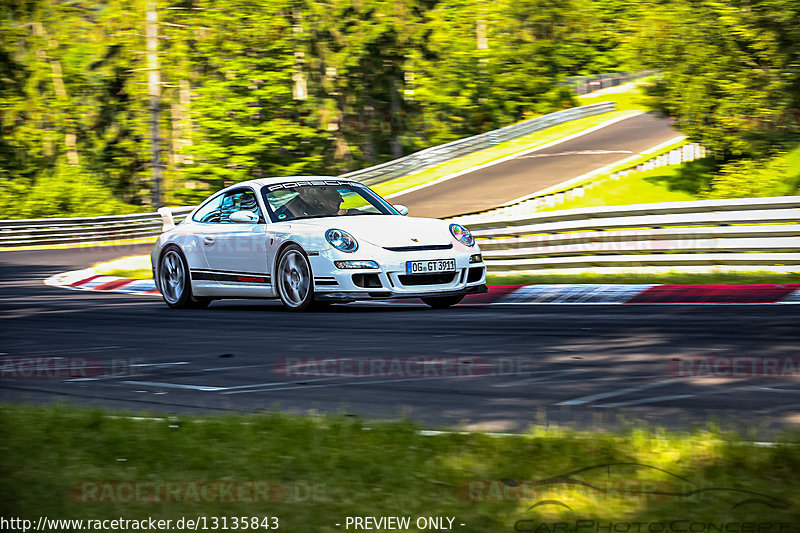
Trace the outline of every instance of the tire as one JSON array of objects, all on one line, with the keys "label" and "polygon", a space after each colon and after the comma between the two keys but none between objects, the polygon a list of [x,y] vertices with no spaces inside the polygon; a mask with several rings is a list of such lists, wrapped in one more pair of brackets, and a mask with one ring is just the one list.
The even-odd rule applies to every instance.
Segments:
[{"label": "tire", "polygon": [[197,298],[192,295],[188,263],[179,248],[172,246],[164,251],[159,259],[158,278],[158,287],[166,304],[172,308],[205,308],[210,304],[211,298]]},{"label": "tire", "polygon": [[311,308],[314,301],[313,276],[308,258],[300,246],[291,244],[282,250],[278,258],[275,277],[277,293],[285,307],[292,311],[301,312]]},{"label": "tire", "polygon": [[459,296],[438,297],[434,297],[420,298],[425,304],[434,309],[445,309],[455,305],[462,301],[464,299],[464,295]]}]

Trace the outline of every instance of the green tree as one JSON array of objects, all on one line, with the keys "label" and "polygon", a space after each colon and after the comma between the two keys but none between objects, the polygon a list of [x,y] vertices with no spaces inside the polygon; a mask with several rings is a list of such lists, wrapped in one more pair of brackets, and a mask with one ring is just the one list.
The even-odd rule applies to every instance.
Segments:
[{"label": "green tree", "polygon": [[[245,179],[264,176],[305,174],[319,171],[329,142],[327,133],[318,129],[307,117],[304,101],[293,97],[293,73],[296,61],[292,22],[293,6],[291,1],[265,3],[253,0],[249,2],[196,2],[177,18],[185,30],[171,34],[187,55],[178,77],[188,74],[191,94],[191,123],[198,133],[183,153],[192,156],[182,164],[181,171],[186,179],[214,189]],[[208,194],[201,189],[183,188],[175,194],[184,201],[196,200]],[[180,86],[174,72],[164,71],[165,83]]]},{"label": "green tree", "polygon": [[[136,204],[146,197],[146,169],[141,155],[141,113],[135,97],[137,81],[130,73],[136,70],[137,55],[135,51],[136,2],[122,2],[91,8],[41,0],[22,4],[6,4],[1,7],[3,51],[0,55],[0,70],[5,74],[2,89],[2,124],[0,187],[5,194],[3,216],[18,215],[57,216],[98,212],[97,202],[80,203],[77,197],[110,198],[110,192],[124,201]],[[56,188],[68,197],[63,203],[56,198],[52,180],[54,176],[70,176],[63,180],[81,190],[74,194],[65,192],[62,186]],[[28,196],[35,190],[38,199],[51,198],[50,207],[35,205]],[[120,202],[111,202],[116,209],[130,210]]]},{"label": "green tree", "polygon": [[[477,0],[273,0],[157,0],[161,89],[159,139],[167,203],[195,203],[213,190],[243,179],[270,175],[335,174],[385,161],[429,146],[484,131],[575,104],[568,90],[558,83],[564,76],[619,66],[618,44],[625,21],[636,15],[630,0],[500,0],[491,4]],[[82,2],[0,0],[0,172],[1,216],[60,215],[106,212],[100,198],[116,209],[152,209],[152,141],[149,126],[145,24],[147,0],[109,0]],[[585,22],[597,20],[604,23],[600,32]]]},{"label": "green tree", "polygon": [[795,117],[800,101],[800,4],[794,0],[667,0],[646,2],[645,21],[661,29],[650,37],[633,39],[628,45],[629,54],[645,67],[661,69],[665,74],[649,91],[653,107],[677,119],[678,128],[695,140],[701,142],[723,159],[751,156],[766,156],[781,148],[793,133],[786,126],[786,116]]}]

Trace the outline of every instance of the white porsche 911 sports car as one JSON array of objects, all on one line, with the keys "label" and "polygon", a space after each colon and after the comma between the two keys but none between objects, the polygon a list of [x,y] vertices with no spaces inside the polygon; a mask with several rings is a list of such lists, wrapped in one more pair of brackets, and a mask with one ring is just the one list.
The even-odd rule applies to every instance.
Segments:
[{"label": "white porsche 911 sports car", "polygon": [[309,176],[303,177],[255,179],[229,187],[211,196],[178,225],[166,229],[156,243],[151,255],[154,279],[168,306],[177,308],[207,306],[212,300],[228,298],[279,298],[288,309],[302,311],[316,304],[397,298],[419,298],[433,308],[445,308],[460,302],[466,294],[486,292],[486,271],[480,251],[469,231],[463,226],[436,219],[407,217],[408,209],[403,206],[393,206],[361,183],[345,179]]}]

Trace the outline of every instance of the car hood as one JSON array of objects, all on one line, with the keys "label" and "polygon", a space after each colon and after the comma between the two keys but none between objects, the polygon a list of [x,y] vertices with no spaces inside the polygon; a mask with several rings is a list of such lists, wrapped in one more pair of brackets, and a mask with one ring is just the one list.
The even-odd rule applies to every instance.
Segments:
[{"label": "car hood", "polygon": [[332,228],[340,229],[352,234],[360,243],[365,241],[377,246],[390,247],[436,245],[444,245],[452,243],[448,222],[437,219],[389,215],[357,215],[353,216],[329,217],[320,219],[296,220],[289,223],[294,228],[314,229],[319,228],[322,232]]}]

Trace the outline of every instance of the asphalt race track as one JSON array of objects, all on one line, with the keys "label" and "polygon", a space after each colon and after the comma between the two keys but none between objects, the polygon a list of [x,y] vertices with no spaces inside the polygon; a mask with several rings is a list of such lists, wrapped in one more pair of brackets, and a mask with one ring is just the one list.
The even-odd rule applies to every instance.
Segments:
[{"label": "asphalt race track", "polygon": [[392,202],[408,206],[413,216],[434,217],[441,218],[493,208],[513,200],[614,163],[676,137],[679,133],[671,128],[669,120],[657,118],[650,114],[640,114],[570,140],[415,191],[391,197]]},{"label": "asphalt race track", "polygon": [[[63,378],[23,378],[5,373],[0,381],[0,402],[59,402],[106,406],[138,412],[221,412],[281,409],[293,412],[338,412],[373,420],[407,416],[428,426],[510,431],[521,430],[531,424],[568,424],[577,427],[613,427],[642,420],[678,428],[714,420],[726,425],[757,427],[760,435],[800,422],[800,392],[795,378],[683,378],[669,372],[677,360],[689,357],[749,357],[798,356],[799,305],[707,306],[513,306],[462,306],[438,312],[419,305],[349,304],[325,312],[297,315],[285,311],[278,303],[267,301],[217,301],[207,310],[171,311],[156,297],[70,291],[41,284],[51,274],[84,267],[96,261],[146,251],[148,247],[5,252],[0,255],[0,332],[2,357],[82,357],[103,362],[106,374],[90,380]],[[281,375],[280,363],[284,357],[395,358],[408,356],[453,359],[472,366],[466,377],[311,377]]]}]

